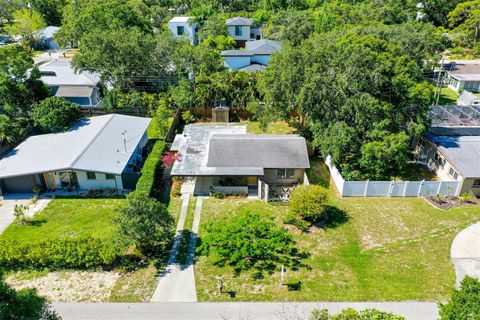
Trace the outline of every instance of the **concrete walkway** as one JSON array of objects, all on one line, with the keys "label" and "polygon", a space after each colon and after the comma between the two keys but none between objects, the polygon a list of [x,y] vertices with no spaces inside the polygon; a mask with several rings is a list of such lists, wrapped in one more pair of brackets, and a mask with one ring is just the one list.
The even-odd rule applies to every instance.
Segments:
[{"label": "concrete walkway", "polygon": [[470,276],[480,280],[480,222],[465,229],[458,234],[453,241],[451,248],[451,258],[455,268],[457,283],[457,287],[466,275]]},{"label": "concrete walkway", "polygon": [[318,302],[304,303],[292,302],[288,303],[278,302],[272,303],[54,303],[54,307],[64,320],[145,320],[149,319],[166,320],[226,320],[258,320],[262,319],[297,320],[306,320],[313,309],[327,309],[332,313],[337,313],[346,308],[361,310],[369,308],[374,308],[404,316],[409,320],[438,320],[438,308],[436,302],[364,302],[352,303]]},{"label": "concrete walkway", "polygon": [[25,194],[9,194],[5,195],[3,200],[0,201],[0,234],[15,220],[14,211],[15,205],[29,205],[29,208],[25,215],[28,217],[32,217],[36,213],[42,210],[47,206],[51,199],[46,197],[40,197],[35,204],[31,204],[33,199],[34,195],[33,193],[27,193]]},{"label": "concrete walkway", "polygon": [[194,273],[194,257],[197,235],[199,227],[201,210],[203,201],[202,197],[197,198],[192,230],[193,234],[192,238],[189,244],[187,256],[187,264],[178,264],[176,259],[184,227],[185,219],[187,214],[190,195],[187,193],[182,195],[183,201],[179,221],[177,227],[177,234],[170,255],[167,268],[160,276],[159,283],[150,301],[153,302],[196,302],[197,300]]}]

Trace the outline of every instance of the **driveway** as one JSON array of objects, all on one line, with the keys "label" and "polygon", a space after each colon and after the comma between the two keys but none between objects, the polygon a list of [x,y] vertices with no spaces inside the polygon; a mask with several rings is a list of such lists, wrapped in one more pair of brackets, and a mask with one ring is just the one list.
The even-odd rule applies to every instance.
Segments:
[{"label": "driveway", "polygon": [[451,258],[455,268],[457,283],[457,287],[465,276],[470,276],[480,280],[480,222],[465,229],[458,234],[453,241],[451,248]]},{"label": "driveway", "polygon": [[[30,204],[34,195],[32,192],[27,194],[9,194],[5,195],[3,200],[0,200],[0,234],[15,220],[14,211],[15,205],[20,204],[26,205]],[[40,197],[35,205],[31,204],[26,216],[31,217],[37,212],[45,208],[51,199],[52,198]]]}]

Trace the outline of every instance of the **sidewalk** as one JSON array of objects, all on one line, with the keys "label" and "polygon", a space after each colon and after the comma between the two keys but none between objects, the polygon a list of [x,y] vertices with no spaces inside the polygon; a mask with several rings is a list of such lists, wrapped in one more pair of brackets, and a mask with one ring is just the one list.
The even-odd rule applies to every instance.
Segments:
[{"label": "sidewalk", "polygon": [[238,303],[53,303],[54,307],[64,320],[145,320],[149,319],[164,320],[226,320],[261,320],[265,319],[294,320],[306,320],[313,309],[327,309],[332,313],[337,313],[346,308],[351,308],[359,310],[370,308],[391,312],[405,317],[409,320],[438,320],[438,311],[436,302],[346,302],[342,303],[330,302],[312,302],[301,303],[297,302],[247,303]]},{"label": "sidewalk", "polygon": [[177,263],[176,259],[185,222],[190,198],[190,193],[182,194],[183,199],[179,221],[177,227],[177,232],[173,246],[170,255],[167,268],[160,276],[159,283],[150,301],[151,302],[197,302],[194,272],[194,258],[196,238],[199,227],[201,210],[203,201],[202,197],[197,198],[192,230],[193,234],[193,238],[189,244],[188,253],[188,259],[187,264],[181,265]]},{"label": "sidewalk", "polygon": [[480,223],[472,225],[458,233],[452,243],[451,250],[451,258],[455,267],[456,277],[456,285],[458,287],[465,276],[469,276],[480,279]]}]

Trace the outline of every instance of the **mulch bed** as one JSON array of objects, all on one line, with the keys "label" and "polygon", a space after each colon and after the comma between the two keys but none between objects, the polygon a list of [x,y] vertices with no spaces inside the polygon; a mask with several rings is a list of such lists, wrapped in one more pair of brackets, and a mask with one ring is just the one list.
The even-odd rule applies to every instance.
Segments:
[{"label": "mulch bed", "polygon": [[467,201],[463,201],[460,199],[456,197],[450,197],[446,196],[438,197],[433,196],[425,197],[425,200],[432,204],[434,206],[440,209],[446,210],[451,208],[469,206],[476,206],[480,205],[480,200],[476,197],[472,195],[470,199]]}]

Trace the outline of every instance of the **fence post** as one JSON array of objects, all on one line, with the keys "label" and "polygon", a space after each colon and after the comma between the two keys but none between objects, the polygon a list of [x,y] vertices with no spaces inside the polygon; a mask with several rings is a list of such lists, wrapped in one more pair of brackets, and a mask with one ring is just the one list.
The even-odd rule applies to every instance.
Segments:
[{"label": "fence post", "polygon": [[265,184],[265,201],[268,202],[269,200],[269,186],[266,182]]},{"label": "fence post", "polygon": [[423,185],[425,181],[426,180],[422,180],[419,186],[419,188],[417,196],[419,197],[421,196],[421,192]]},{"label": "fence post", "polygon": [[390,197],[392,197],[393,189],[394,185],[394,181],[391,181],[388,193],[389,198]]},{"label": "fence post", "polygon": [[458,183],[457,188],[455,195],[456,196],[458,197],[460,194],[461,189],[463,186],[463,184],[465,180],[459,181],[457,180],[456,182]]},{"label": "fence post", "polygon": [[364,197],[367,197],[368,192],[369,180],[367,180],[365,186]]},{"label": "fence post", "polygon": [[403,193],[403,197],[406,197],[407,188],[408,188],[409,181],[406,181],[405,184]]},{"label": "fence post", "polygon": [[442,180],[440,180],[439,185],[437,191],[437,195],[440,195],[442,184]]}]

